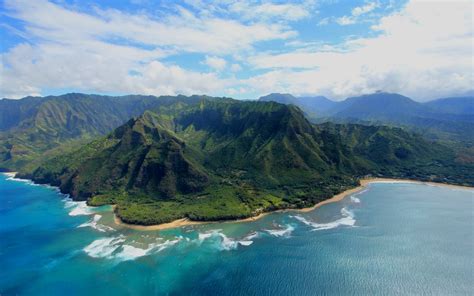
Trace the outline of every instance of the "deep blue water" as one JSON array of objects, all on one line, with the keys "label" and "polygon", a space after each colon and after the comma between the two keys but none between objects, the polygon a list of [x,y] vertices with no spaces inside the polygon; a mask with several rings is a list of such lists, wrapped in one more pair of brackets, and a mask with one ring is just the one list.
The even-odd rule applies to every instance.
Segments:
[{"label": "deep blue water", "polygon": [[364,191],[337,203],[330,204],[308,213],[275,213],[255,222],[218,224],[191,226],[172,230],[140,232],[115,226],[109,207],[91,209],[80,203],[71,202],[51,188],[10,180],[4,175],[0,175],[0,295],[250,295],[404,295],[408,294],[443,295],[474,295],[474,190],[460,189],[405,183],[373,183]]}]

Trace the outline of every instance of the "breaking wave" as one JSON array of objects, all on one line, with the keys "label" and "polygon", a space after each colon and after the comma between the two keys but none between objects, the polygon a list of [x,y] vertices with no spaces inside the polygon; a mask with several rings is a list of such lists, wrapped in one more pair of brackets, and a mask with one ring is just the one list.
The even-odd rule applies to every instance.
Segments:
[{"label": "breaking wave", "polygon": [[65,208],[70,208],[72,209],[69,213],[70,216],[89,215],[95,214],[94,213],[91,208],[92,207],[87,206],[86,201],[82,201],[78,202],[71,201],[70,203],[66,202]]},{"label": "breaking wave", "polygon": [[115,237],[98,239],[94,241],[83,249],[90,257],[97,258],[106,258],[110,259],[113,258],[113,254],[121,245],[125,240],[125,236],[121,235],[122,236]]},{"label": "breaking wave", "polygon": [[269,229],[265,229],[266,232],[273,236],[278,237],[286,237],[290,236],[294,229],[295,228],[291,225],[286,225],[286,228],[284,229],[279,229],[273,230]]},{"label": "breaking wave", "polygon": [[96,214],[95,214],[91,221],[84,223],[78,226],[78,228],[86,227],[90,227],[97,230],[101,232],[114,231],[116,230],[111,227],[106,225],[99,224],[98,222],[101,218],[103,216]]},{"label": "breaking wave", "polygon": [[198,242],[201,243],[208,239],[215,238],[219,241],[218,248],[221,250],[230,250],[237,249],[239,245],[244,246],[249,246],[253,243],[252,239],[257,237],[252,233],[248,235],[241,240],[238,240],[230,238],[221,232],[223,230],[217,229],[218,230],[213,230],[203,233],[198,233]]},{"label": "breaking wave", "polygon": [[144,249],[129,245],[122,245],[117,253],[113,258],[121,261],[125,261],[134,260],[137,258],[145,256],[154,253],[159,252],[165,249],[178,243],[180,240],[179,238],[174,240],[168,240],[162,243],[156,243],[148,245],[148,248]]},{"label": "breaking wave", "polygon": [[290,216],[305,224],[313,228],[313,230],[326,230],[335,228],[341,226],[354,226],[356,221],[354,218],[354,213],[344,207],[344,208],[341,209],[341,213],[343,217],[339,219],[332,222],[324,223],[318,223],[310,221],[305,218],[301,216]]},{"label": "breaking wave", "polygon": [[351,201],[354,203],[360,203],[361,202],[359,198],[358,198],[353,195],[351,196],[350,197]]},{"label": "breaking wave", "polygon": [[119,262],[133,260],[150,254],[159,252],[178,243],[182,239],[178,238],[173,240],[167,240],[164,242],[149,244],[145,249],[126,244],[123,244],[126,240],[125,236],[121,235],[116,237],[97,239],[83,249],[84,252],[89,256],[95,258],[113,259],[119,261]]}]

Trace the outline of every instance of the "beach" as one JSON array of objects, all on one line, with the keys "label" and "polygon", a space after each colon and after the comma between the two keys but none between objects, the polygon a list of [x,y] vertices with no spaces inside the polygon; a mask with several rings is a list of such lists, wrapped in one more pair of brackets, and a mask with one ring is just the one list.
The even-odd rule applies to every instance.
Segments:
[{"label": "beach", "polygon": [[208,224],[217,223],[242,223],[255,221],[273,213],[284,212],[310,212],[324,205],[341,201],[345,198],[366,188],[371,183],[405,183],[424,184],[434,186],[438,186],[462,189],[473,189],[470,187],[432,182],[428,182],[406,179],[375,178],[374,178],[360,179],[360,186],[342,192],[326,200],[320,202],[311,207],[298,209],[285,209],[261,213],[259,215],[243,219],[218,221],[193,221],[187,218],[178,219],[171,222],[155,225],[139,225],[129,224],[122,221],[120,219],[115,213],[114,216],[114,220],[116,224],[127,228],[143,231],[152,231],[163,230],[187,226]]},{"label": "beach", "polygon": [[[285,209],[261,213],[255,216],[243,219],[216,221],[193,221],[187,218],[182,218],[166,223],[154,225],[136,225],[123,222],[115,213],[115,205],[113,206],[114,214],[114,224],[127,228],[142,231],[156,231],[177,228],[187,226],[220,223],[238,223],[253,222],[273,213],[284,212],[310,212],[324,205],[341,201],[345,198],[366,188],[371,183],[403,183],[424,184],[432,186],[437,186],[461,189],[473,189],[471,187],[441,183],[420,181],[407,179],[375,178],[367,178],[363,179],[360,179],[360,186],[344,191],[330,198],[320,202],[310,207],[298,209]],[[3,174],[13,179],[17,173],[15,172],[4,172]]]}]

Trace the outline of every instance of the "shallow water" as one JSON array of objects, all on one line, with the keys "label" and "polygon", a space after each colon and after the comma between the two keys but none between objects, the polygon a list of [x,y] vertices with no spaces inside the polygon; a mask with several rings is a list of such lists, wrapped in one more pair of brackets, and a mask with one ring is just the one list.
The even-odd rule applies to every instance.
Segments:
[{"label": "shallow water", "polygon": [[353,195],[338,203],[329,204],[309,213],[288,212],[271,214],[255,222],[197,225],[163,231],[142,232],[123,228],[114,224],[110,207],[90,208],[83,203],[72,202],[52,188],[12,180],[4,174],[0,177],[0,295],[136,295],[140,294],[175,295],[305,295],[429,294],[445,295],[474,293],[474,190],[460,189],[405,183],[373,183],[364,191]]}]

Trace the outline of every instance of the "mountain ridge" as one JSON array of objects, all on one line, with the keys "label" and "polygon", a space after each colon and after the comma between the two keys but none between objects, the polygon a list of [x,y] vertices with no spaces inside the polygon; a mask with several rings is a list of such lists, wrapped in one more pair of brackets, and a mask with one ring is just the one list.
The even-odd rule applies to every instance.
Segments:
[{"label": "mountain ridge", "polygon": [[54,184],[77,200],[87,200],[90,205],[116,204],[116,213],[124,222],[145,225],[165,223],[182,218],[194,220],[222,220],[251,217],[261,212],[279,209],[308,207],[356,185],[360,177],[368,174],[465,184],[471,182],[470,167],[454,163],[453,151],[397,128],[354,125],[323,124],[315,125],[309,122],[298,107],[271,102],[245,102],[229,99],[202,99],[196,104],[184,104],[180,102],[152,111],[148,110],[108,134],[70,153],[63,154],[39,166],[33,173],[20,175],[41,183]]}]

